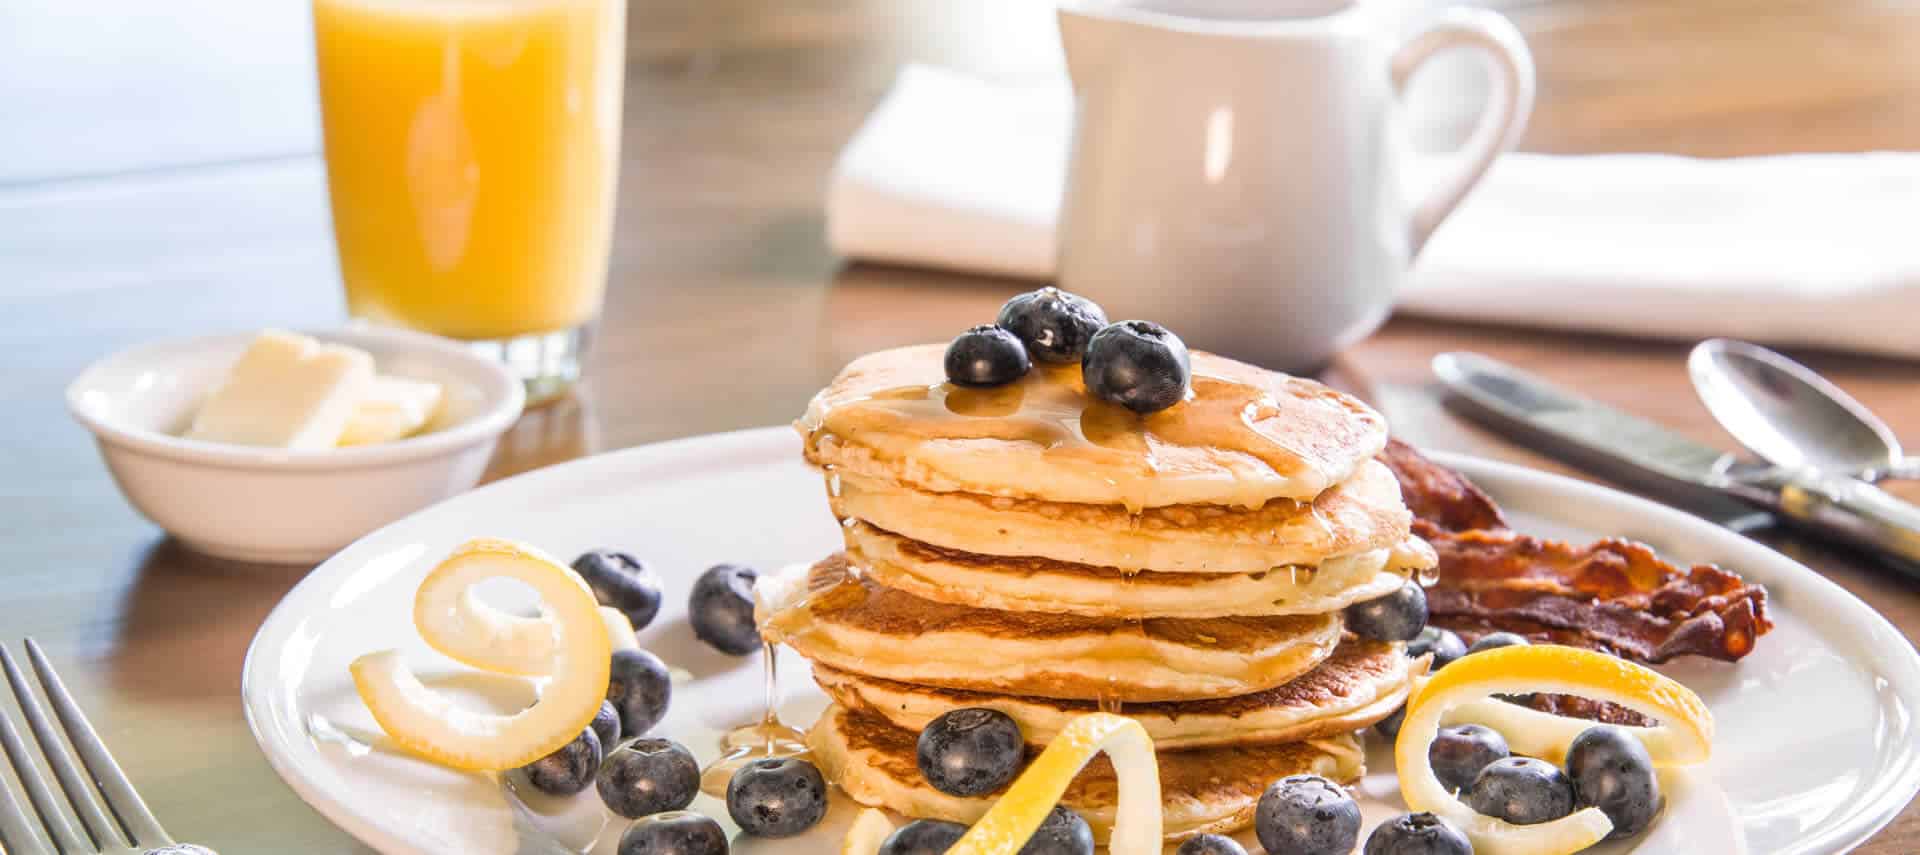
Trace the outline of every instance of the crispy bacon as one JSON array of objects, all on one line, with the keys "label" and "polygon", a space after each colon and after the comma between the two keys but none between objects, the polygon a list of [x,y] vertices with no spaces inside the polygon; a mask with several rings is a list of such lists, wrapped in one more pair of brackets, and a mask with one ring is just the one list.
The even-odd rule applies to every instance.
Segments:
[{"label": "crispy bacon", "polygon": [[1569,717],[1586,719],[1602,723],[1640,727],[1648,727],[1659,723],[1636,711],[1612,703],[1575,696],[1536,693],[1512,701],[1548,713]]},{"label": "crispy bacon", "polygon": [[1512,532],[1491,500],[1460,475],[1431,461],[1397,441],[1381,456],[1399,478],[1404,496],[1416,515],[1416,530],[1433,545],[1439,556],[1439,582],[1427,591],[1433,623],[1473,637],[1495,630],[1516,632],[1535,640],[1596,649],[1638,661],[1658,663],[1689,653],[1733,662],[1752,652],[1756,639],[1771,629],[1764,589],[1712,564],[1682,569],[1662,560],[1647,545],[1613,538],[1579,546]]},{"label": "crispy bacon", "polygon": [[1390,467],[1400,482],[1404,500],[1414,515],[1415,533],[1430,540],[1438,533],[1477,530],[1507,530],[1507,523],[1492,499],[1458,472],[1433,462],[1408,444],[1391,439],[1379,458]]}]

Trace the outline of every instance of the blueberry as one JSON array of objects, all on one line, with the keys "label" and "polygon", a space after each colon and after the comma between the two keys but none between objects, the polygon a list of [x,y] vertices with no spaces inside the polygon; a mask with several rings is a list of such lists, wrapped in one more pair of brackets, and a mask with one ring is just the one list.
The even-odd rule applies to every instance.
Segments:
[{"label": "blueberry", "polygon": [[521,768],[529,782],[539,791],[553,795],[572,795],[580,792],[592,783],[603,758],[602,743],[593,729],[589,728],[560,749]]},{"label": "blueberry", "polygon": [[636,631],[645,628],[656,616],[661,605],[662,592],[659,578],[646,564],[626,553],[609,550],[594,550],[582,554],[572,562],[571,568],[586,581],[600,604],[617,609],[625,615]]},{"label": "blueberry", "polygon": [[749,654],[762,646],[754,616],[753,588],[758,572],[742,565],[720,564],[708,569],[695,581],[690,598],[689,617],[696,637],[723,653],[737,656]]},{"label": "blueberry", "polygon": [[980,388],[1006,385],[1027,374],[1031,367],[1031,361],[1025,347],[1014,333],[996,326],[982,325],[973,327],[954,339],[945,353],[944,363],[947,380],[958,386]]},{"label": "blueberry", "polygon": [[1409,582],[1394,592],[1378,598],[1349,606],[1345,611],[1346,628],[1363,637],[1381,641],[1407,641],[1415,639],[1424,628],[1429,614],[1425,592],[1417,583]]},{"label": "blueberry", "polygon": [[907,823],[889,835],[883,842],[878,851],[878,855],[940,855],[953,846],[968,830],[967,826],[951,822],[928,819],[921,819]]},{"label": "blueberry", "polygon": [[1080,361],[1086,352],[1091,338],[1108,323],[1105,313],[1097,304],[1083,297],[1049,287],[1015,296],[1002,306],[996,325],[1016,335],[1034,361],[1069,364]]},{"label": "blueberry", "polygon": [[1406,712],[1405,706],[1403,704],[1391,714],[1374,725],[1375,731],[1391,740],[1396,739],[1403,725]]},{"label": "blueberry", "polygon": [[1083,382],[1091,395],[1142,414],[1157,412],[1179,403],[1185,398],[1191,379],[1191,365],[1187,348],[1177,336],[1158,324],[1134,320],[1108,325],[1095,334],[1089,343],[1082,366]]},{"label": "blueberry", "polygon": [[596,781],[597,790],[606,806],[616,814],[632,819],[687,807],[699,792],[700,767],[691,752],[679,743],[660,738],[643,738],[634,740],[610,753],[600,768]]},{"label": "blueberry", "polygon": [[1202,834],[1185,840],[1176,851],[1176,855],[1247,855],[1244,847],[1231,837],[1219,834]]},{"label": "blueberry", "polygon": [[621,720],[617,709],[611,701],[603,701],[590,726],[592,730],[600,740],[603,750],[609,750],[619,743],[622,732]]},{"label": "blueberry", "polygon": [[642,736],[664,717],[669,707],[672,691],[671,675],[664,662],[648,651],[636,649],[614,651],[611,659],[610,676],[606,697],[619,716],[620,736],[631,737]]},{"label": "blueberry", "polygon": [[819,823],[826,814],[828,803],[825,780],[818,768],[809,761],[795,757],[756,759],[735,772],[727,787],[726,801],[729,814],[746,834],[757,837],[784,838],[799,834]]},{"label": "blueberry", "polygon": [[1437,627],[1429,626],[1407,644],[1406,653],[1410,657],[1432,654],[1431,670],[1437,670],[1467,654],[1467,647],[1457,633]]},{"label": "blueberry", "polygon": [[1466,650],[1469,655],[1487,650],[1510,646],[1524,646],[1531,643],[1523,636],[1509,632],[1494,632],[1481,637]]},{"label": "blueberry", "polygon": [[1509,757],[1509,748],[1501,734],[1485,726],[1474,724],[1464,724],[1440,729],[1429,748],[1429,759],[1436,776],[1449,791],[1458,792],[1469,789],[1479,772],[1491,763]]},{"label": "blueberry", "polygon": [[1474,855],[1471,843],[1463,833],[1435,815],[1423,812],[1398,816],[1378,826],[1368,837],[1363,855]]},{"label": "blueberry", "polygon": [[1601,725],[1584,730],[1572,743],[1567,756],[1567,768],[1578,804],[1599,808],[1614,824],[1609,840],[1635,836],[1647,828],[1660,808],[1661,794],[1648,751],[1636,737],[1617,727]]},{"label": "blueberry", "polygon": [[616,855],[728,855],[729,845],[725,832],[715,820],[697,813],[677,810],[647,816],[631,824],[620,838]]},{"label": "blueberry", "polygon": [[1346,790],[1328,779],[1315,775],[1292,775],[1269,786],[1258,801],[1254,825],[1257,837],[1268,852],[1295,855],[1347,855],[1359,839],[1361,815],[1358,805]]},{"label": "blueberry", "polygon": [[937,790],[955,796],[975,796],[993,792],[1010,782],[1019,770],[1024,756],[1024,739],[1016,722],[1003,712],[984,708],[966,708],[949,711],[930,723],[920,734],[917,744],[917,765],[927,781]]},{"label": "blueberry", "polygon": [[1528,825],[1551,821],[1569,815],[1574,809],[1574,789],[1566,774],[1550,763],[1532,757],[1511,757],[1494,762],[1483,768],[1467,791],[1467,803],[1479,813],[1521,825]]},{"label": "blueberry", "polygon": [[1093,855],[1094,843],[1090,826],[1078,813],[1064,806],[1056,805],[1022,848],[1018,851],[1017,855]]}]

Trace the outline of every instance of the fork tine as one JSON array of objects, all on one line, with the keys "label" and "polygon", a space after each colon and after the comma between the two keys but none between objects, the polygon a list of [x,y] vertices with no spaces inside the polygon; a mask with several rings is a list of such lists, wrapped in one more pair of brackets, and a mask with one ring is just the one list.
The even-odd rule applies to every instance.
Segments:
[{"label": "fork tine", "polygon": [[108,806],[119,818],[137,846],[155,847],[173,843],[96,732],[47,659],[42,648],[30,637],[25,643],[29,659],[57,716],[85,766],[105,797]]},{"label": "fork tine", "polygon": [[95,850],[130,846],[114,821],[106,813],[95,794],[81,775],[73,757],[45,713],[16,663],[4,646],[0,644],[0,665],[13,689],[29,728],[34,734],[42,753],[95,846]]},{"label": "fork tine", "polygon": [[[15,774],[27,791],[28,798],[41,820],[42,827],[46,829],[60,849],[64,851],[80,851],[88,845],[71,824],[56,798],[49,789],[44,777],[8,716],[0,710],[0,747],[9,759]],[[15,847],[13,832],[0,826],[9,847]],[[36,843],[45,838],[29,833],[24,838],[30,843]],[[0,645],[0,658],[6,655],[5,647]]]},{"label": "fork tine", "polygon": [[[51,844],[46,841],[41,831],[26,813],[1,772],[0,775],[0,851],[14,855],[53,855]],[[11,727],[5,720],[5,713],[0,711],[0,725]]]}]

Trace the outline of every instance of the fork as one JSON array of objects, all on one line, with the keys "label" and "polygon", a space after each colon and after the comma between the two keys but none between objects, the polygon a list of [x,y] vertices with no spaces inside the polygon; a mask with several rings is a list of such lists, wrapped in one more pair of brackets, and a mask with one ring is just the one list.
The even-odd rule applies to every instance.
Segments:
[{"label": "fork", "polygon": [[43,756],[67,801],[61,803],[8,716],[0,709],[0,743],[32,809],[31,815],[0,773],[0,853],[7,855],[214,855],[208,848],[176,843],[164,831],[83,714],[37,643],[29,637],[25,642],[27,656],[72,751],[67,746],[7,648],[0,644],[0,666]]}]

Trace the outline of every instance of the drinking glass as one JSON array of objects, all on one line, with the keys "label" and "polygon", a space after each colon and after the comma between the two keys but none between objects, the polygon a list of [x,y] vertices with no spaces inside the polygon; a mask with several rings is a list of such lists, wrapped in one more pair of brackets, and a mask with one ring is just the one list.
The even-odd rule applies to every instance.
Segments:
[{"label": "drinking glass", "polygon": [[526,381],[530,401],[551,400],[574,384],[604,296],[617,178],[624,56],[625,0],[313,0],[318,74],[332,215],[349,310],[358,320],[402,326],[463,340],[505,362]]}]

